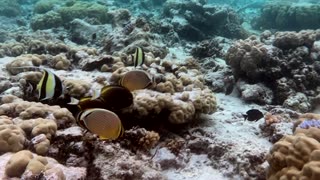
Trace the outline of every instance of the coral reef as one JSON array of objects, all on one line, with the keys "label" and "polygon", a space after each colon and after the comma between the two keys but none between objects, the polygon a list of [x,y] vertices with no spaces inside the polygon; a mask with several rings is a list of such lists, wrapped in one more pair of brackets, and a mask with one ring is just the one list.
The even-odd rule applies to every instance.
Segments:
[{"label": "coral reef", "polygon": [[163,15],[168,19],[162,20],[168,24],[173,24],[174,28],[174,31],[178,33],[179,37],[187,40],[194,41],[202,40],[209,34],[213,34],[222,36],[230,38],[245,38],[247,35],[246,31],[241,27],[241,21],[236,14],[231,8],[215,6],[207,4],[203,1],[192,1],[184,2],[168,1],[164,4]]},{"label": "coral reef", "polygon": [[[163,72],[165,81],[157,84],[155,88],[156,91],[147,89],[143,90],[137,90],[133,92],[134,96],[134,105],[126,111],[137,114],[137,118],[152,116],[152,114],[161,114],[167,110],[169,123],[180,124],[192,121],[196,114],[200,113],[204,113],[208,114],[213,113],[216,109],[216,99],[210,90],[204,86],[203,78],[198,69],[192,69],[182,66],[173,73],[168,72],[164,72],[163,66],[154,63],[147,71],[155,76],[155,72]],[[110,78],[112,82],[118,82],[120,78],[129,70],[125,68],[120,68],[114,72]],[[169,66],[165,64],[164,66]]]},{"label": "coral reef", "polygon": [[226,62],[231,66],[235,79],[242,79],[250,84],[264,83],[264,85],[272,90],[274,97],[272,103],[285,105],[285,106],[302,112],[306,112],[313,108],[311,99],[315,97],[317,93],[317,86],[320,84],[318,71],[315,60],[312,60],[310,52],[315,42],[320,39],[320,34],[318,30],[316,31],[308,30],[310,31],[290,32],[281,32],[273,34],[264,33],[260,38],[253,36],[245,40],[239,40],[229,49],[226,55]]},{"label": "coral reef", "polygon": [[16,0],[2,0],[1,2],[2,6],[0,8],[0,15],[3,16],[14,17],[20,15],[22,12],[21,8],[18,1]]},{"label": "coral reef", "polygon": [[44,14],[38,14],[32,17],[32,19],[30,23],[31,28],[34,30],[41,30],[46,29],[55,28],[59,27],[63,25],[63,20],[60,14],[56,12],[52,11],[51,11]]},{"label": "coral reef", "polygon": [[[143,48],[144,52],[150,52],[156,57],[164,58],[167,55],[168,51],[166,47],[165,48],[165,44],[159,35],[151,32],[143,28],[145,26],[149,23],[142,21],[141,25],[135,27],[133,31],[129,34],[122,33],[117,31],[114,31],[107,35],[104,39],[104,50],[109,53],[112,54],[116,52],[119,54],[124,53],[129,54],[133,54],[137,46]],[[133,19],[133,22],[137,23],[141,19],[137,19],[134,21]]]},{"label": "coral reef", "polygon": [[63,18],[64,23],[67,23],[71,21],[76,18],[81,18],[79,19],[86,18],[94,18],[96,22],[101,23],[105,23],[110,21],[110,18],[108,14],[108,8],[104,6],[96,3],[92,3],[81,1],[74,1],[74,3],[64,7],[59,8],[58,11],[59,15],[60,13],[62,20]]},{"label": "coral reef", "polygon": [[266,29],[267,28],[272,28],[280,30],[294,30],[311,29],[315,29],[319,28],[318,24],[320,17],[319,11],[320,9],[320,4],[296,3],[292,3],[285,1],[282,4],[278,1],[274,3],[268,3],[262,8],[262,12],[260,16],[254,21],[253,26],[257,28],[257,29],[262,28]]}]

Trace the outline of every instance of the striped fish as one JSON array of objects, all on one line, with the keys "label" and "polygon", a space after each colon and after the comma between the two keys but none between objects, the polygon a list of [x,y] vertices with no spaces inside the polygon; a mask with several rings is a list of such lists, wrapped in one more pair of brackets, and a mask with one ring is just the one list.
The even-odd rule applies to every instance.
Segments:
[{"label": "striped fish", "polygon": [[80,112],[77,117],[77,124],[81,127],[88,130],[93,133],[98,135],[100,139],[105,140],[114,140],[122,136],[124,132],[124,130],[120,119],[116,114],[111,111],[105,109],[97,108],[93,108],[91,109],[87,109],[83,111]]},{"label": "striped fish", "polygon": [[135,69],[138,66],[142,66],[143,62],[144,64],[145,59],[145,55],[143,49],[139,47],[137,47],[135,51],[134,55],[131,55],[134,65]]},{"label": "striped fish", "polygon": [[29,69],[27,68],[34,69],[38,69],[43,71],[43,74],[41,79],[37,85],[36,89],[38,90],[38,97],[39,101],[41,101],[55,99],[63,95],[64,89],[61,79],[59,77],[49,70],[45,68],[33,66],[24,66],[20,67],[10,67],[13,69]]},{"label": "striped fish", "polygon": [[63,94],[63,85],[61,79],[56,75],[52,72],[47,69],[41,69],[43,70],[43,74],[41,79],[37,86],[37,88],[39,95],[39,101],[49,100],[51,99],[55,99],[59,97]]}]

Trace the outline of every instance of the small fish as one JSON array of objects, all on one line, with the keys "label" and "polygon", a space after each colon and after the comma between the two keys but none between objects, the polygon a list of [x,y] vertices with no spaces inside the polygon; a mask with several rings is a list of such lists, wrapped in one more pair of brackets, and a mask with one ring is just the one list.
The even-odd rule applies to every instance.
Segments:
[{"label": "small fish", "polygon": [[93,109],[88,109],[80,112],[77,117],[77,124],[81,127],[86,129],[93,133],[98,135],[100,139],[105,140],[114,140],[122,136],[124,131],[120,118],[114,113],[111,111],[105,109],[97,108],[91,108]]},{"label": "small fish", "polygon": [[137,47],[134,54],[132,55],[131,56],[131,57],[133,61],[135,69],[138,66],[142,66],[143,62],[144,64],[145,59],[145,55],[143,49],[139,47]]},{"label": "small fish", "polygon": [[142,89],[150,87],[153,83],[154,81],[146,71],[138,70],[134,70],[127,72],[119,81],[119,85],[123,86],[132,91],[139,89]]},{"label": "small fish", "polygon": [[95,33],[93,33],[91,37],[92,41],[95,41],[97,37],[97,34]]},{"label": "small fish", "polygon": [[245,115],[244,113],[243,116],[245,119],[245,120],[252,121],[257,121],[262,118],[263,118],[263,114],[260,110],[256,109],[250,109],[252,110],[248,110]]}]

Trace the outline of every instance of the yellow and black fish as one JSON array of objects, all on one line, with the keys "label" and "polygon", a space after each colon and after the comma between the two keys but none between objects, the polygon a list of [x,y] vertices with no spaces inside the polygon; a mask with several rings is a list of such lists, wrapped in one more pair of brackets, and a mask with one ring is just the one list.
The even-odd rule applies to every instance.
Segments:
[{"label": "yellow and black fish", "polygon": [[119,81],[119,85],[125,87],[131,91],[137,90],[140,89],[144,89],[150,87],[153,83],[154,81],[150,74],[145,71],[139,70],[134,70],[127,72]]},{"label": "yellow and black fish", "polygon": [[142,48],[141,47],[137,47],[134,54],[132,55],[131,55],[135,69],[138,66],[142,66],[143,62],[144,64],[145,58],[145,54]]},{"label": "yellow and black fish", "polygon": [[111,111],[105,109],[97,108],[93,108],[91,109],[87,109],[83,111],[80,112],[77,117],[77,124],[93,133],[98,135],[100,139],[105,140],[114,140],[122,136],[124,131],[120,118],[114,113]]},{"label": "yellow and black fish", "polygon": [[63,94],[63,85],[61,79],[56,75],[52,72],[47,69],[43,69],[43,74],[41,79],[37,86],[37,91],[38,89],[39,96],[38,96],[40,101],[46,100],[55,99],[59,97]]},{"label": "yellow and black fish", "polygon": [[133,96],[131,92],[126,88],[122,86],[114,85],[107,85],[109,86],[105,86],[101,89],[100,94],[94,95],[98,97],[92,97],[90,96],[82,98],[79,100],[72,98],[71,97],[71,102],[68,104],[74,105],[78,105],[78,106],[80,110],[84,110],[90,108],[101,108],[110,110],[115,111],[120,110],[129,106],[133,104]]},{"label": "yellow and black fish", "polygon": [[[43,73],[42,77],[38,84],[36,88],[38,92],[38,97],[39,101],[49,100],[56,99],[63,95],[64,88],[61,80],[58,76],[49,70],[45,68],[33,66],[24,66],[22,67],[10,67],[13,69],[27,69],[25,68],[37,69],[41,70]],[[34,90],[32,89],[31,89],[32,91]]]},{"label": "yellow and black fish", "polygon": [[128,107],[133,104],[133,96],[131,92],[125,87],[117,85],[110,85],[106,86],[101,89],[101,93],[98,99],[101,99],[105,104],[104,108],[111,110],[119,110]]}]

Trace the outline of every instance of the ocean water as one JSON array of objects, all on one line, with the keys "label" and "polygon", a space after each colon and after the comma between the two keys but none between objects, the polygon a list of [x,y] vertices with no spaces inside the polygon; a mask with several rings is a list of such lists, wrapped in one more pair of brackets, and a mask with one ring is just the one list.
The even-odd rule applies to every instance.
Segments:
[{"label": "ocean water", "polygon": [[[292,176],[296,179],[312,179],[320,179],[318,169],[309,167],[315,163],[319,164],[319,159],[315,158],[319,150],[320,90],[320,0],[0,0],[0,165],[0,179],[49,179],[54,176],[65,180],[84,179],[149,180],[153,179],[186,180],[242,180],[287,179]],[[283,153],[281,148],[289,150]],[[22,151],[20,155],[13,154]],[[19,161],[27,162],[21,165]]]}]

